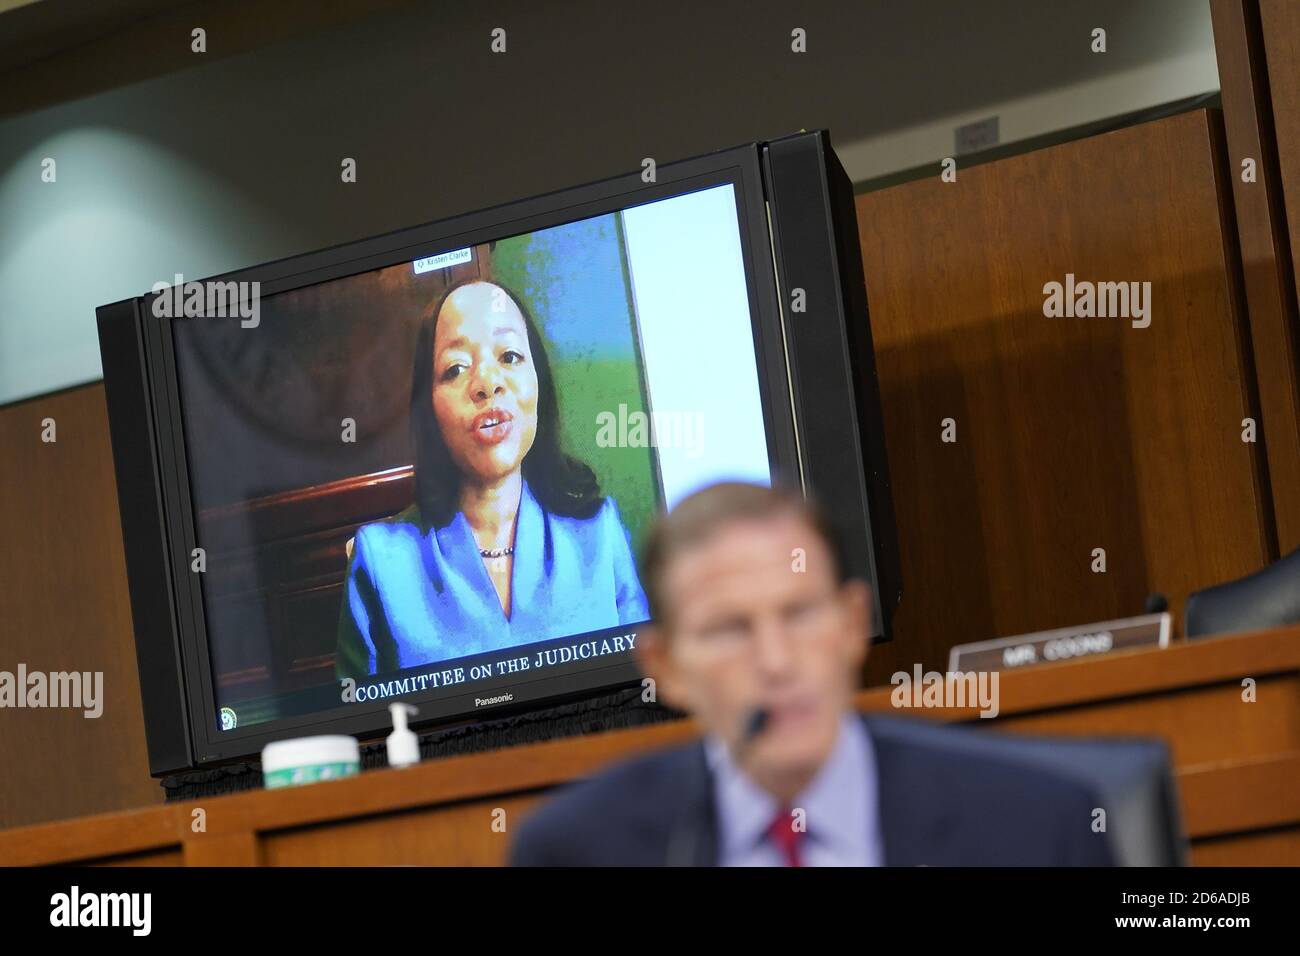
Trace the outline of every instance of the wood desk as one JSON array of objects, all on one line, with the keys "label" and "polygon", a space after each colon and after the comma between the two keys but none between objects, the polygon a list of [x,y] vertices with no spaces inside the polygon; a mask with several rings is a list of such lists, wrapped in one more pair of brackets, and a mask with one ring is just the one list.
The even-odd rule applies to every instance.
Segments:
[{"label": "wood desk", "polygon": [[[355,778],[303,787],[247,793],[0,831],[0,863],[12,865],[67,863],[125,865],[273,865],[498,864],[505,858],[510,830],[546,790],[636,752],[689,739],[697,730],[690,721],[616,731],[433,761],[408,769],[371,771]],[[973,709],[919,711],[919,716],[1025,733],[1156,736],[1169,742],[1196,865],[1300,865],[1300,626],[1254,634],[1176,643],[1168,649],[1132,651],[1003,674],[1000,681],[1000,714],[982,721]],[[863,711],[891,712],[891,686],[861,691],[856,701]],[[1243,680],[1254,680],[1254,703],[1243,701]]]}]

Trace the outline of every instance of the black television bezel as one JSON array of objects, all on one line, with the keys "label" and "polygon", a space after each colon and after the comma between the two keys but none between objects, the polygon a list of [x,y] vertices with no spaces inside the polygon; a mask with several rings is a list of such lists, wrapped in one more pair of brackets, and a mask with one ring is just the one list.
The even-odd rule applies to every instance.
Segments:
[{"label": "black television bezel", "polygon": [[[170,622],[142,624],[138,617],[146,607],[159,612],[158,594],[137,602],[137,590],[157,584],[131,582],[152,773],[156,775],[250,757],[268,743],[310,731],[374,738],[390,728],[385,700],[222,731],[215,726],[217,709],[201,584],[190,568],[196,524],[173,347],[171,319],[152,315],[153,293],[100,309],[101,343],[108,353],[106,322],[135,321],[149,415],[127,421],[109,405],[115,447],[151,448],[155,459],[146,473],[158,502],[168,561]],[[794,437],[794,410],[771,245],[760,146],[757,142],[658,167],[653,183],[631,173],[215,276],[199,281],[258,282],[263,297],[602,214],[717,185],[734,185],[772,476],[798,484],[800,469]],[[633,684],[643,676],[634,660],[549,677],[545,694],[486,709],[462,709],[453,714],[427,715],[423,706],[418,728],[454,722],[480,713],[495,716],[539,707],[569,697]],[[173,727],[169,758],[155,753],[156,715],[175,714],[175,694],[165,679],[144,680],[148,661],[178,665],[187,729],[189,761],[181,766]],[[401,698],[420,705],[445,697],[432,691]],[[126,538],[126,496],[141,489],[120,488]],[[143,429],[149,434],[118,434]],[[128,571],[134,563],[128,546]]]}]

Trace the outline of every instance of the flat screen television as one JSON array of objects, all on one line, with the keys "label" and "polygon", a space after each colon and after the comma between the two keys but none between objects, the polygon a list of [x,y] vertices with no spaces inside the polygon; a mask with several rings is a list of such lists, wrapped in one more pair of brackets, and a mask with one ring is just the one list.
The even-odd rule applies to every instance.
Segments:
[{"label": "flat screen television", "polygon": [[156,776],[250,757],[272,740],[319,733],[384,734],[394,699],[417,705],[416,727],[528,709],[639,682],[634,641],[649,616],[637,571],[638,549],[654,516],[698,487],[723,479],[789,483],[817,499],[842,528],[852,569],[873,584],[875,639],[885,639],[902,590],[852,189],[823,130],[749,144],[199,281],[172,275],[144,295],[97,309],[151,769]]}]

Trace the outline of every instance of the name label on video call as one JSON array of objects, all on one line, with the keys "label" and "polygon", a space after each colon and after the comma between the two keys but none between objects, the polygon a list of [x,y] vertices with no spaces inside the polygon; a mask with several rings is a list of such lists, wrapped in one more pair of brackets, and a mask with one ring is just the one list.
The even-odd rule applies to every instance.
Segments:
[{"label": "name label on video call", "polygon": [[1168,647],[1172,618],[1169,611],[1106,622],[1071,627],[955,646],[950,651],[949,672],[996,671],[1017,669],[1036,664],[1057,662],[1141,647]]},{"label": "name label on video call", "polygon": [[419,274],[468,262],[472,260],[472,248],[464,248],[433,256],[415,260],[413,265],[415,274]]}]

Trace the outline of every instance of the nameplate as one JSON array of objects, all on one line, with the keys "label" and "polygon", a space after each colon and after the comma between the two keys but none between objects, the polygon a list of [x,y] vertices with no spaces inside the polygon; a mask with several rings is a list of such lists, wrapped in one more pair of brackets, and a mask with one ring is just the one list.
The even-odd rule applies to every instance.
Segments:
[{"label": "nameplate", "polygon": [[1079,659],[1120,650],[1144,647],[1167,647],[1170,639],[1171,617],[1169,611],[1112,621],[1034,633],[988,641],[954,646],[950,651],[949,672],[997,671],[1017,669],[1037,664]]},{"label": "nameplate", "polygon": [[414,261],[414,274],[419,274],[468,262],[472,260],[472,248],[465,248],[420,259]]}]

